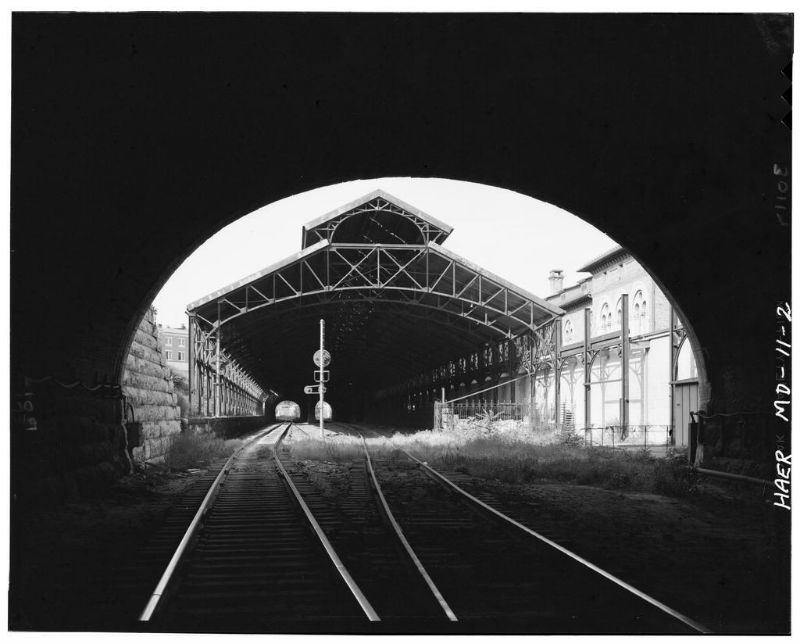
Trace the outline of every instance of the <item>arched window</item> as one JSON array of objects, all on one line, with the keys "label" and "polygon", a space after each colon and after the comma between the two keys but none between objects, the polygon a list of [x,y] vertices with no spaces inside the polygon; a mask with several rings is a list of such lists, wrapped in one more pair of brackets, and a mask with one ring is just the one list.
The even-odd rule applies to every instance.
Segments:
[{"label": "arched window", "polygon": [[608,303],[604,303],[601,308],[600,313],[600,328],[602,332],[608,331],[612,323],[610,311]]},{"label": "arched window", "polygon": [[564,324],[563,329],[563,341],[566,345],[574,341],[574,328],[571,320],[567,320]]},{"label": "arched window", "polygon": [[692,346],[688,338],[687,338],[682,345],[676,361],[676,380],[681,380],[697,378],[697,367]]},{"label": "arched window", "polygon": [[617,329],[622,327],[622,296],[618,300],[616,308],[617,309],[616,318],[613,328]]},{"label": "arched window", "polygon": [[647,331],[647,304],[642,291],[640,290],[635,293],[633,300],[633,318],[631,321],[631,330],[639,333],[643,333]]}]

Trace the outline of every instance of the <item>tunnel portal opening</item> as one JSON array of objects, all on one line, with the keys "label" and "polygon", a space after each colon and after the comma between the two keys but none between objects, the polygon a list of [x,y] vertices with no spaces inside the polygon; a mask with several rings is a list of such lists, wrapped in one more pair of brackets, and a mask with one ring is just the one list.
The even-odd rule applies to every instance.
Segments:
[{"label": "tunnel portal opening", "polygon": [[[550,294],[543,299],[445,248],[452,227],[383,191],[378,189],[303,226],[301,251],[189,304],[189,324],[191,413],[195,416],[237,415],[242,407],[234,404],[244,379],[259,401],[250,403],[268,416],[280,400],[298,401],[305,417],[313,423],[316,395],[303,392],[308,385],[315,385],[312,356],[319,347],[319,320],[326,320],[326,347],[333,356],[325,398],[333,405],[337,419],[419,428],[457,427],[459,420],[491,416],[531,427],[573,431],[588,443],[624,440],[633,435],[642,445],[688,445],[688,413],[696,408],[703,377],[690,339],[691,331],[645,269],[618,245],[577,270],[593,274],[572,286],[564,286],[562,270],[550,271]],[[677,367],[684,347],[690,347],[692,376],[679,379]],[[231,372],[239,377],[238,385],[227,376]]]}]

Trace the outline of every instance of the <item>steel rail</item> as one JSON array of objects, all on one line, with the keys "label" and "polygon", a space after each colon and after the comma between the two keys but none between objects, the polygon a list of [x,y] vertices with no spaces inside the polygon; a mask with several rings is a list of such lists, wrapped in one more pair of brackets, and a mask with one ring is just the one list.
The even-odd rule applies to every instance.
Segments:
[{"label": "steel rail", "polygon": [[214,500],[223,480],[227,477],[233,462],[244,447],[281,427],[284,423],[278,423],[260,432],[244,443],[230,456],[218,474],[205,496],[202,502],[162,575],[139,618],[139,622],[149,622],[155,613],[173,578],[174,574],[187,551],[192,540],[196,534],[204,517]]},{"label": "steel rail", "polygon": [[399,449],[423,468],[426,473],[489,512],[503,520],[513,525],[597,573],[643,600],[702,634],[709,634],[714,633],[709,628],[671,608],[647,594],[560,545],[511,518],[470,494],[422,461],[400,447]]},{"label": "steel rail", "polygon": [[714,470],[706,468],[691,466],[687,466],[689,470],[698,473],[737,481],[741,481],[753,484],[759,485],[765,488],[772,485],[774,481],[769,481],[752,477]]},{"label": "steel rail", "polygon": [[396,520],[384,496],[373,467],[365,439],[362,435],[359,435],[362,441],[367,464],[367,468],[381,504],[383,512],[389,521],[400,541],[426,583],[450,621],[457,623],[458,619],[431,578],[409,543],[406,538],[401,527]]},{"label": "steel rail", "polygon": [[[424,472],[442,484],[471,501],[482,509],[522,530],[532,536],[562,553],[667,614],[680,621],[701,634],[710,634],[714,633],[709,628],[673,609],[573,552],[531,529],[494,508],[472,495],[462,488],[403,448],[397,448],[422,467]],[[349,424],[339,423],[360,433],[360,428]],[[374,436],[385,438],[374,432],[370,431]]]},{"label": "steel rail", "polygon": [[276,442],[272,447],[273,457],[279,472],[288,485],[332,562],[353,595],[370,621],[376,622],[381,620],[377,613],[348,571],[336,553],[324,532],[313,515],[282,464],[278,455],[278,450],[283,439],[292,425],[291,421]]}]

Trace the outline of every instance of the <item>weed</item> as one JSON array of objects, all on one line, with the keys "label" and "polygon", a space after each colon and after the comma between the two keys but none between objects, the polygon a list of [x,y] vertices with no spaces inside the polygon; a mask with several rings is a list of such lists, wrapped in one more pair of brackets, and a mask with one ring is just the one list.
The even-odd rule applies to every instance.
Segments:
[{"label": "weed", "polygon": [[[680,497],[695,493],[697,489],[691,474],[686,471],[683,458],[656,458],[646,450],[634,452],[599,447],[585,448],[580,442],[551,440],[541,441],[546,432],[493,432],[488,434],[483,431],[444,432],[427,430],[409,434],[396,433],[390,438],[368,438],[367,442],[372,458],[398,462],[406,462],[402,448],[433,467],[447,471],[455,471],[486,479],[518,484],[526,484],[545,480],[602,487],[609,489],[651,492]],[[319,461],[350,462],[364,458],[360,437],[340,435],[322,441],[316,438],[294,441],[291,446],[293,457]]]},{"label": "weed", "polygon": [[669,458],[656,462],[653,474],[653,491],[661,494],[678,497],[686,497],[698,493],[697,480],[697,473],[686,467],[684,459],[679,457],[677,458]]},{"label": "weed", "polygon": [[229,456],[241,445],[241,440],[224,440],[216,437],[211,434],[199,434],[186,432],[175,436],[172,440],[164,458],[164,465],[171,470],[183,470],[201,465],[207,464],[217,459]]},{"label": "weed", "polygon": [[316,437],[310,437],[293,441],[290,445],[293,458],[300,459],[339,462],[348,462],[363,458],[363,450],[360,438],[345,435],[323,440]]}]

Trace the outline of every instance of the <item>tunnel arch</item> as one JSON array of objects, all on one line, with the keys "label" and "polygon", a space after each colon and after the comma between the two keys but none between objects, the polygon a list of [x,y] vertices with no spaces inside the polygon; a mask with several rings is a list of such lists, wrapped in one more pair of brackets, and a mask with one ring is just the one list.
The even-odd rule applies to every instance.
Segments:
[{"label": "tunnel arch", "polygon": [[[310,189],[364,176],[437,176],[495,185],[557,205],[607,232],[643,264],[688,322],[705,378],[716,393],[708,407],[728,411],[769,408],[774,394],[774,308],[789,297],[790,253],[784,218],[768,204],[788,172],[789,133],[783,124],[782,71],[791,59],[790,25],[751,16],[377,16],[166,16],[28,16],[15,16],[12,48],[15,60],[12,207],[12,328],[15,383],[25,376],[54,376],[86,383],[118,382],[122,358],[138,317],[179,263],[215,231],[262,205]],[[416,58],[386,56],[411,33],[419,46]],[[352,30],[364,35],[357,52],[343,46],[342,35]],[[129,60],[120,49],[135,38],[139,55]],[[584,37],[579,42],[562,36],[576,27]],[[193,96],[192,111],[182,110],[181,96]],[[84,294],[80,315],[65,315]],[[719,248],[727,248],[733,260],[719,262]]]}]

